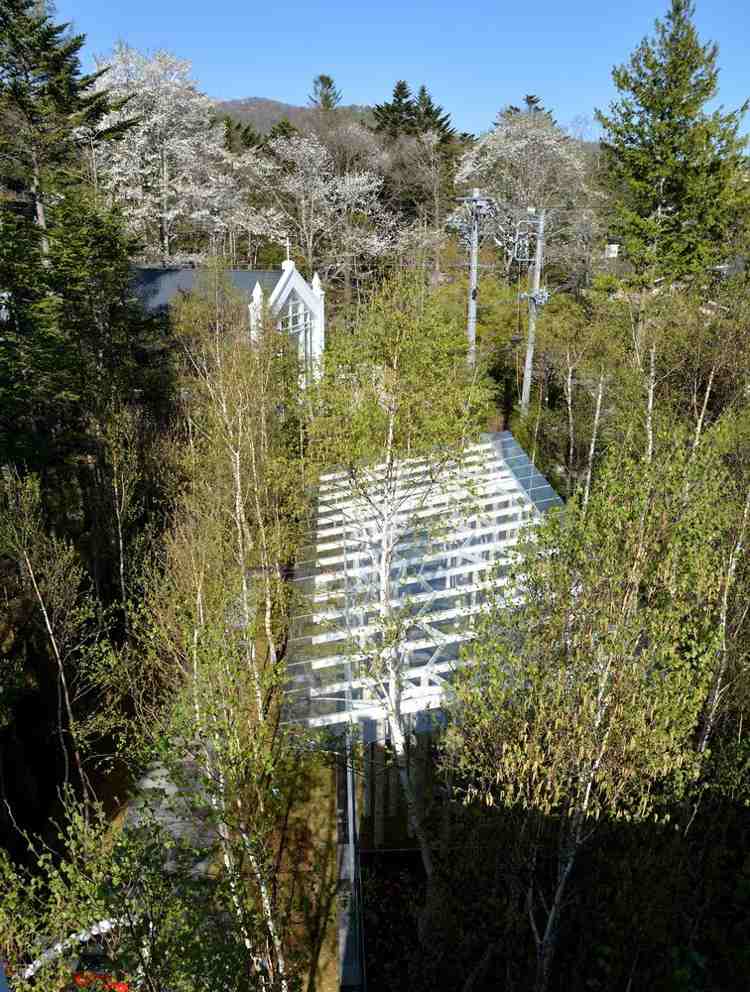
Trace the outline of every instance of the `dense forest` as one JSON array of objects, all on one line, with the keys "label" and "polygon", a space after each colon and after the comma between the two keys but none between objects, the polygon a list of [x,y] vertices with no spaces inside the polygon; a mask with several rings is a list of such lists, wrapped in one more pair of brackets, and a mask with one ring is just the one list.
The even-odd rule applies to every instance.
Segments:
[{"label": "dense forest", "polygon": [[[120,992],[285,992],[336,989],[336,775],[342,772],[342,740],[284,720],[291,619],[303,609],[294,567],[303,557],[321,475],[342,469],[354,490],[385,506],[384,488],[367,491],[368,467],[418,458],[429,466],[460,463],[466,446],[488,430],[509,429],[565,501],[525,535],[507,573],[490,585],[428,743],[400,713],[402,644],[410,622],[390,606],[388,558],[398,540],[383,510],[383,607],[367,675],[390,685],[383,767],[394,771],[404,823],[390,854],[362,860],[364,952],[369,990],[730,992],[750,987],[750,748],[744,716],[750,702],[748,530],[750,526],[750,164],[743,135],[746,107],[719,110],[718,47],[698,37],[691,0],[672,0],[638,48],[611,71],[617,95],[587,137],[562,126],[542,95],[498,94],[498,116],[481,135],[461,134],[425,85],[399,80],[375,107],[346,106],[332,75],[316,77],[304,113],[257,128],[199,91],[189,63],[169,51],[142,53],[122,42],[87,75],[82,67],[83,38],[36,0],[0,2],[0,957],[14,992],[108,989]],[[287,257],[325,286],[328,320],[324,361],[311,380],[270,314],[250,340],[246,300],[233,289],[227,270],[275,268]],[[144,309],[132,287],[135,265],[199,267],[196,289],[156,316]],[[476,358],[467,362],[469,194],[482,190]],[[346,753],[358,774],[366,746],[355,740]]]}]

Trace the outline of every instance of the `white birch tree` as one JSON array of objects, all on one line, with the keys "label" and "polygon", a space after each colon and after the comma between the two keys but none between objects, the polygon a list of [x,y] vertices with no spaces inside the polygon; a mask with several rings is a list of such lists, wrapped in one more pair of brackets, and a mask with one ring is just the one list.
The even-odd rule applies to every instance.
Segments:
[{"label": "white birch tree", "polygon": [[468,784],[468,799],[525,812],[526,862],[520,877],[525,880],[525,912],[536,950],[536,992],[549,988],[561,928],[575,882],[575,869],[585,847],[595,844],[600,821],[657,820],[674,809],[691,812],[690,792],[700,780],[706,741],[715,730],[719,698],[724,701],[729,672],[739,659],[733,640],[746,613],[737,579],[737,563],[746,539],[750,494],[732,483],[721,464],[719,435],[693,455],[690,434],[673,432],[657,438],[660,457],[618,453],[607,462],[595,487],[534,533],[507,586],[499,588],[478,627],[471,654],[477,663],[464,671],[449,733],[449,763]]},{"label": "white birch tree", "polygon": [[[291,784],[302,775],[299,755],[291,752],[287,733],[278,727],[278,710],[286,611],[284,566],[294,555],[300,482],[294,421],[299,385],[297,356],[272,327],[249,344],[246,303],[213,270],[204,277],[203,294],[182,302],[176,320],[185,352],[183,486],[171,527],[129,622],[131,641],[123,651],[112,651],[100,673],[109,708],[124,700],[127,715],[115,732],[122,741],[122,756],[138,785],[120,823],[112,827],[97,806],[86,825],[73,804],[62,860],[38,857],[38,885],[0,856],[0,873],[11,909],[0,913],[0,954],[5,951],[17,972],[38,958],[37,984],[58,992],[71,984],[67,957],[83,931],[105,932],[119,973],[154,992],[247,987],[267,992],[285,992],[297,986],[300,955],[291,935],[290,908],[294,887],[280,880],[280,872],[295,874],[294,849],[287,850]],[[50,617],[50,637],[60,637],[55,616]]]},{"label": "white birch tree", "polygon": [[311,430],[312,448],[317,464],[342,473],[336,494],[349,502],[344,527],[359,560],[372,576],[367,603],[359,607],[376,615],[369,633],[353,636],[349,649],[356,653],[361,672],[376,700],[382,705],[406,803],[410,827],[419,844],[423,865],[428,878],[434,874],[433,854],[407,758],[412,726],[405,704],[410,630],[418,621],[402,587],[405,580],[396,563],[428,525],[424,518],[432,500],[450,485],[466,444],[480,432],[486,414],[489,394],[481,375],[466,369],[464,333],[459,321],[447,321],[419,282],[402,276],[382,291],[352,335],[343,335],[327,357]]}]

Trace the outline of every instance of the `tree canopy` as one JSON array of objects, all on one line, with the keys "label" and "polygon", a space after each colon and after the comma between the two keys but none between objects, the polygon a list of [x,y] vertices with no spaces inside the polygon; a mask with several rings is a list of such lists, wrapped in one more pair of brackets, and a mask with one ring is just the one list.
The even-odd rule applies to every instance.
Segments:
[{"label": "tree canopy", "polygon": [[739,134],[747,103],[734,111],[708,110],[706,106],[718,92],[718,47],[713,43],[701,43],[693,20],[694,4],[689,0],[672,0],[666,19],[656,22],[654,37],[644,39],[626,64],[613,69],[613,80],[620,95],[607,112],[597,111],[597,119],[604,129],[603,147],[607,158],[613,201],[612,232],[621,238],[637,276],[653,280],[666,274],[672,279],[698,277],[733,253],[733,232],[744,224],[748,206],[747,164],[743,153],[748,140]]}]

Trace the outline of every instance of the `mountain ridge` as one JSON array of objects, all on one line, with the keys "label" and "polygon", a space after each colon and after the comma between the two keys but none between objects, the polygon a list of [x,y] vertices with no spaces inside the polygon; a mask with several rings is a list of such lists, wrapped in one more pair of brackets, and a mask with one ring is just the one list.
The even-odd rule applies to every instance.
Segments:
[{"label": "mountain ridge", "polygon": [[[216,104],[221,113],[241,122],[250,124],[261,133],[267,133],[276,124],[283,119],[287,119],[295,126],[310,122],[317,111],[313,107],[292,104],[264,97],[251,96],[226,100],[217,100]],[[370,116],[371,110],[369,106],[348,105],[337,108],[357,119],[364,119]]]}]

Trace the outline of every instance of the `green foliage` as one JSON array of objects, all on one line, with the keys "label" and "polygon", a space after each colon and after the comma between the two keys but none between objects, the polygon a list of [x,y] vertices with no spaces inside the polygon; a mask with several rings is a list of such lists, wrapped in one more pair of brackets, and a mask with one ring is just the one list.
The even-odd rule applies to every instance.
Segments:
[{"label": "green foliage", "polygon": [[229,116],[225,116],[223,120],[225,131],[225,149],[235,154],[240,154],[248,149],[260,147],[264,144],[264,139],[251,124],[236,120]]},{"label": "green foliage", "polygon": [[[490,365],[502,362],[516,341],[525,335],[528,309],[520,298],[521,284],[508,285],[491,273],[483,273],[479,288],[477,306],[477,338],[479,350]],[[468,278],[460,277],[435,289],[435,298],[451,321],[458,323],[466,319]]]},{"label": "green foliage", "polygon": [[736,488],[721,462],[721,447],[708,436],[696,450],[678,430],[662,438],[654,459],[613,452],[605,461],[590,499],[569,500],[564,513],[552,515],[530,535],[516,562],[491,595],[465,659],[470,663],[458,677],[456,699],[446,740],[447,765],[462,778],[466,799],[520,814],[525,825],[518,841],[526,909],[536,949],[536,990],[548,989],[578,867],[618,824],[677,820],[676,829],[686,831],[697,810],[716,722],[717,702],[739,659],[735,639],[744,618],[734,562],[747,526],[747,496]]},{"label": "green foliage", "polygon": [[299,132],[287,118],[283,118],[270,129],[268,136],[269,141],[279,138],[283,138],[287,139],[296,136]]},{"label": "green foliage", "polygon": [[425,85],[421,85],[414,103],[415,126],[417,133],[432,133],[437,134],[442,142],[450,141],[455,135],[455,130],[451,125],[450,114],[444,111],[442,107],[435,104]]},{"label": "green foliage", "polygon": [[526,94],[523,99],[523,107],[511,104],[504,108],[499,114],[498,119],[500,121],[504,118],[523,114],[536,115],[540,114],[545,116],[551,125],[557,125],[551,111],[545,108],[541,101],[541,98],[533,94]]},{"label": "green foliage", "polygon": [[348,466],[354,469],[379,461],[388,450],[391,457],[448,457],[459,452],[465,443],[482,429],[491,395],[487,380],[468,369],[465,361],[466,343],[463,319],[447,316],[436,298],[413,276],[396,276],[373,300],[353,335],[339,333],[326,356],[324,375],[315,395],[316,415],[310,428],[313,450],[319,464]]},{"label": "green foliage", "polygon": [[391,138],[395,138],[402,134],[410,134],[414,132],[416,124],[414,102],[412,93],[407,82],[403,80],[398,80],[394,87],[391,101],[376,105],[373,109],[373,115],[375,122],[375,129],[386,134]]},{"label": "green foliage", "polygon": [[376,105],[373,110],[376,131],[382,133],[392,139],[407,135],[434,133],[444,142],[448,141],[456,134],[450,123],[450,115],[434,102],[425,85],[421,86],[415,98],[406,80],[398,80],[394,87],[391,101]]},{"label": "green foliage", "polygon": [[270,142],[278,138],[289,138],[299,133],[297,129],[285,118],[274,124],[267,134],[261,134],[250,124],[234,119],[230,116],[225,116],[223,120],[224,128],[224,146],[226,150],[234,154],[240,154],[251,149],[256,149],[260,151],[268,151]]},{"label": "green foliage", "polygon": [[[54,849],[29,838],[35,866],[33,873],[16,867],[0,852],[0,880],[5,894],[0,912],[0,950],[14,974],[14,990],[43,987],[51,992],[67,989],[82,953],[93,944],[105,954],[108,969],[115,978],[161,992],[210,991],[231,983],[233,988],[248,991],[257,987],[243,967],[242,937],[227,917],[227,893],[220,882],[196,874],[195,867],[207,851],[174,837],[149,811],[142,811],[138,821],[113,830],[99,805],[87,820],[68,794]],[[70,937],[89,931],[106,920],[110,925],[99,938],[78,941]],[[32,981],[20,977],[28,962],[41,959]],[[41,957],[61,942],[60,952]]]},{"label": "green foliage", "polygon": [[[650,466],[625,455],[609,456],[588,507],[572,501],[563,516],[550,518],[538,531],[480,625],[471,654],[481,663],[471,667],[459,693],[460,704],[450,740],[459,765],[472,779],[472,789],[490,802],[517,803],[548,815],[637,818],[658,813],[660,801],[682,795],[701,768],[695,743],[720,654],[719,621],[727,578],[724,548],[738,518],[730,481],[709,447],[693,460],[680,440],[669,442],[659,464]],[[516,589],[525,591],[519,604]]]},{"label": "green foliage", "polygon": [[41,250],[39,228],[22,217],[8,217],[3,223],[4,235],[0,249],[0,280],[9,293],[0,364],[0,450],[2,457],[37,467],[65,461],[73,452],[91,451],[92,440],[88,434],[91,418],[97,419],[118,397],[134,397],[144,402],[162,402],[166,384],[158,339],[161,330],[145,317],[131,297],[129,243],[122,233],[122,219],[81,190],[69,187],[49,215],[46,253]]},{"label": "green foliage", "polygon": [[[288,576],[303,544],[309,486],[321,469],[344,468],[353,490],[386,502],[386,485],[366,475],[372,464],[425,457],[436,477],[486,425],[496,395],[485,368],[504,384],[508,422],[527,317],[507,264],[504,282],[482,272],[479,302],[480,372],[466,366],[466,283],[399,275],[363,304],[364,277],[393,268],[395,220],[419,220],[416,271],[441,232],[460,150],[448,115],[423,85],[415,95],[403,80],[375,111],[372,131],[355,125],[331,76],[318,75],[307,114],[332,156],[331,176],[374,168],[385,176],[372,213],[353,220],[383,237],[375,261],[357,248],[346,256],[347,295],[359,300],[330,339],[321,379],[301,393],[297,356],[271,324],[248,343],[246,302],[232,294],[218,268],[172,314],[183,365],[179,430],[160,437],[170,407],[172,366],[162,328],[146,320],[129,297],[130,260],[140,248],[123,235],[123,219],[96,195],[95,146],[119,133],[104,126],[112,102],[79,65],[82,42],[25,0],[8,0],[0,11],[0,161],[0,288],[9,294],[0,315],[0,746],[30,798],[37,784],[23,765],[22,714],[33,712],[39,739],[50,740],[51,779],[113,791],[112,768],[136,781],[155,760],[179,796],[134,799],[114,824],[98,804],[66,798],[58,838],[51,840],[52,795],[37,804],[52,850],[34,840],[26,869],[0,855],[0,950],[15,967],[106,916],[122,920],[105,941],[116,973],[156,992],[294,987],[310,961],[300,945],[298,908],[320,935],[335,906],[330,869],[304,821],[296,848],[287,827],[301,811],[295,785],[308,774],[296,740],[278,727],[290,617],[296,606]],[[541,318],[531,415],[513,428],[533,459],[569,498],[565,514],[545,522],[486,607],[457,696],[446,755],[468,805],[443,808],[443,846],[426,834],[431,811],[411,817],[413,832],[434,863],[440,932],[416,951],[408,931],[421,895],[373,884],[370,902],[397,949],[385,970],[418,990],[442,984],[530,988],[535,950],[542,989],[556,949],[558,987],[683,989],[748,984],[748,783],[745,498],[750,469],[746,280],[740,274],[717,285],[712,268],[742,250],[748,196],[740,111],[706,111],[717,90],[717,49],[698,40],[688,0],[674,0],[666,19],[613,76],[621,97],[601,119],[613,215],[597,218],[622,239],[636,279],[607,274],[552,297]],[[498,118],[508,133],[539,132],[539,141],[511,142],[492,179],[517,175],[522,207],[533,179],[544,171],[558,207],[581,206],[572,193],[591,178],[578,144],[563,134],[537,96],[529,95]],[[368,670],[399,682],[399,648],[408,618],[384,597]],[[579,250],[590,273],[598,227],[587,221],[549,245],[553,282]],[[284,120],[267,135],[226,119],[225,149],[265,160],[269,141],[299,133]],[[254,238],[270,201],[245,185],[247,211],[227,239]],[[397,690],[388,717],[401,782],[410,780]],[[52,991],[69,986],[73,954],[50,960],[35,985]],[[393,527],[377,552],[388,576],[401,532]],[[19,820],[33,799],[12,794],[2,785]],[[180,841],[163,826],[175,819],[188,828]],[[539,170],[547,138],[553,167]]]},{"label": "green foliage", "polygon": [[673,0],[665,20],[656,22],[656,38],[643,40],[626,65],[613,70],[613,79],[621,96],[606,114],[598,111],[597,118],[605,130],[604,144],[614,204],[613,228],[621,238],[637,278],[649,283],[662,276],[672,281],[705,275],[711,267],[726,260],[730,252],[729,237],[735,227],[744,223],[749,203],[743,151],[747,141],[738,134],[747,105],[727,114],[721,109],[709,113],[704,106],[717,95],[717,46],[700,42],[692,19],[695,8],[690,0]]},{"label": "green foliage", "polygon": [[313,93],[309,96],[309,101],[312,106],[320,110],[328,112],[332,111],[340,104],[342,97],[341,91],[336,86],[334,80],[330,75],[324,74],[319,74],[313,81]]},{"label": "green foliage", "polygon": [[76,167],[77,153],[82,144],[117,137],[131,122],[120,125],[117,129],[106,129],[101,123],[110,109],[107,92],[93,87],[100,74],[81,75],[79,55],[84,43],[84,35],[68,35],[67,24],[56,25],[32,0],[9,0],[0,10],[0,120],[5,138],[0,156],[0,176],[13,186],[30,194],[34,201],[42,202],[42,188],[49,169]]},{"label": "green foliage", "polygon": [[[27,815],[43,818],[53,810],[56,785],[70,781],[88,797],[92,763],[112,753],[112,721],[104,703],[107,689],[100,676],[113,645],[124,636],[124,600],[136,591],[145,535],[154,535],[170,510],[163,485],[168,459],[153,459],[154,424],[170,411],[170,364],[162,342],[163,329],[147,319],[131,297],[131,256],[135,247],[123,232],[123,218],[87,183],[92,150],[102,141],[116,138],[132,121],[110,129],[104,118],[115,107],[98,84],[99,75],[82,75],[79,60],[84,38],[54,24],[40,5],[14,0],[0,10],[0,117],[4,138],[0,152],[0,285],[4,294],[0,321],[0,463],[3,467],[1,594],[9,606],[0,625],[8,738],[17,740],[14,775],[6,793],[22,826]],[[36,768],[32,739],[51,743],[47,767]],[[114,425],[126,419],[133,428],[128,435]]]}]

